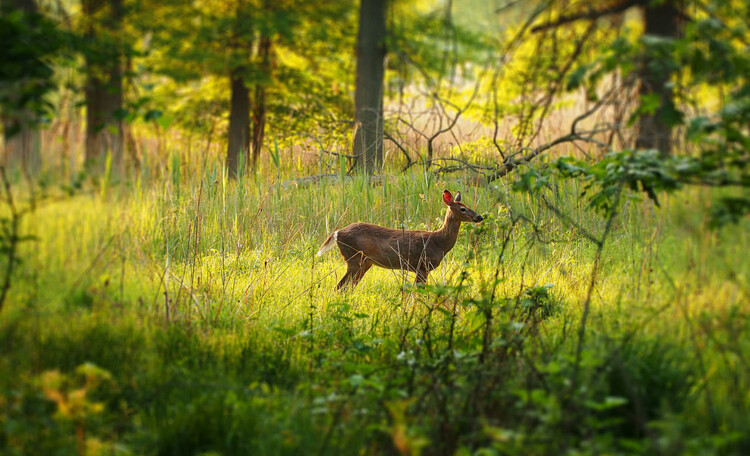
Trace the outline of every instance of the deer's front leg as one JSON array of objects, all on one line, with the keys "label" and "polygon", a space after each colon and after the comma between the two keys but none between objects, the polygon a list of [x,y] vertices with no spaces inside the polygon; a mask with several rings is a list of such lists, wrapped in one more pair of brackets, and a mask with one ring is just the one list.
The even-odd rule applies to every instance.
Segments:
[{"label": "deer's front leg", "polygon": [[416,278],[415,283],[418,285],[426,285],[429,272],[433,269],[432,264],[429,258],[424,251],[421,257],[414,270],[416,274]]}]

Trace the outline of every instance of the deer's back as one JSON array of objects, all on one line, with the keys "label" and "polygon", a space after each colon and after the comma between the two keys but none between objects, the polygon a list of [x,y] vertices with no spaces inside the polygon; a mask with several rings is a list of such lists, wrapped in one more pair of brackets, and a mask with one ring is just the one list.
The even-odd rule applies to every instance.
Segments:
[{"label": "deer's back", "polygon": [[445,253],[438,247],[432,231],[401,230],[383,227],[366,223],[355,223],[339,230],[337,236],[337,242],[343,256],[347,259],[354,257],[360,253],[379,266],[394,269],[405,269],[416,270],[419,265],[424,265],[430,270],[437,266]]}]

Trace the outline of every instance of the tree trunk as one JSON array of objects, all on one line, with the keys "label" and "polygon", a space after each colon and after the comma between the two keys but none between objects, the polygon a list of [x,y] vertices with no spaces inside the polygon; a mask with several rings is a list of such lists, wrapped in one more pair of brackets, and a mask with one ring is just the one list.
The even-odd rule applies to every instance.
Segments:
[{"label": "tree trunk", "polygon": [[244,69],[241,67],[232,71],[231,80],[231,94],[228,144],[226,165],[230,177],[236,177],[241,170],[239,170],[239,157],[242,153],[246,158],[249,145],[249,128],[250,110],[249,91],[244,78]]},{"label": "tree trunk", "polygon": [[[17,170],[28,176],[33,176],[41,169],[40,144],[40,134],[34,127],[37,121],[34,114],[29,110],[24,110],[14,114],[12,118],[3,120],[4,148],[5,152],[3,158],[5,165],[12,170]],[[8,7],[12,9],[20,10],[29,15],[38,13],[37,4],[32,0],[5,0],[0,2],[0,6]]]},{"label": "tree trunk", "polygon": [[[672,72],[660,63],[660,55],[645,55],[643,68],[641,74],[640,96],[658,95],[660,103],[658,108],[652,113],[643,113],[639,120],[639,133],[636,143],[636,148],[657,149],[665,157],[670,155],[672,145],[671,132],[673,121],[667,116],[675,112],[673,104],[673,93],[670,84]],[[644,35],[648,35],[673,39],[678,38],[679,28],[678,22],[679,12],[675,0],[666,0],[661,2],[647,1],[643,7],[644,27]]]},{"label": "tree trunk", "polygon": [[121,72],[111,67],[112,71],[106,81],[90,74],[86,88],[86,106],[87,104],[85,155],[87,165],[98,173],[102,171],[106,162],[107,154],[111,154],[112,170],[118,173],[122,171],[123,159],[123,137],[121,120],[117,119],[115,114],[122,109]]},{"label": "tree trunk", "polygon": [[[256,82],[253,112],[252,167],[255,168],[263,146],[266,115],[266,85],[264,81]],[[271,39],[267,36],[261,36],[259,44],[259,54],[261,70],[265,73],[266,79],[270,79],[270,59]]]},{"label": "tree trunk", "polygon": [[[86,123],[85,161],[88,168],[96,173],[101,173],[104,169],[108,153],[110,154],[112,171],[117,174],[123,172],[123,138],[121,113],[123,107],[121,53],[121,47],[117,43],[117,32],[120,28],[122,16],[122,0],[84,0],[83,9],[89,23],[88,35],[91,40],[98,40],[93,51],[87,56],[87,79],[85,93],[87,110]],[[113,32],[108,36],[102,36],[97,30],[105,28]]]},{"label": "tree trunk", "polygon": [[383,160],[383,115],[382,115],[384,68],[386,49],[386,0],[361,0],[357,52],[355,103],[355,128],[353,144],[353,153],[356,157],[356,165],[358,169],[370,173],[381,167]]},{"label": "tree trunk", "polygon": [[0,7],[7,7],[23,11],[28,14],[38,13],[38,8],[34,0],[0,0]]},{"label": "tree trunk", "polygon": [[39,131],[32,127],[34,120],[29,112],[28,116],[22,116],[26,120],[16,121],[6,121],[4,125],[4,162],[9,170],[18,171],[27,176],[35,176],[41,168],[40,145],[40,135]]}]

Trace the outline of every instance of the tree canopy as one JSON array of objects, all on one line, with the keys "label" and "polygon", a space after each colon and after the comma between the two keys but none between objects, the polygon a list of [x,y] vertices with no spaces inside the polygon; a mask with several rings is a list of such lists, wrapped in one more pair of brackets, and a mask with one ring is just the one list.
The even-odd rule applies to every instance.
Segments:
[{"label": "tree canopy", "polygon": [[[592,8],[585,2],[515,2],[495,6],[480,2],[384,2],[378,5],[385,18],[385,28],[367,29],[374,13],[353,2],[287,2],[206,0],[198,2],[132,0],[78,3],[4,2],[3,32],[12,45],[3,50],[2,105],[6,139],[21,129],[22,123],[36,129],[40,121],[66,122],[59,112],[62,99],[84,107],[88,116],[86,157],[109,153],[132,169],[142,161],[141,138],[209,134],[214,145],[225,145],[225,164],[233,176],[241,166],[256,167],[260,157],[279,158],[279,150],[299,151],[308,163],[317,155],[323,168],[330,169],[338,156],[348,158],[351,172],[360,150],[374,150],[369,172],[377,170],[384,159],[406,168],[418,163],[441,172],[469,167],[492,181],[545,154],[561,154],[561,144],[593,146],[603,154],[659,149],[664,165],[681,160],[677,182],[747,186],[747,140],[747,46],[746,5],[738,1],[690,2],[619,1]],[[368,79],[357,76],[358,40],[371,39],[384,69],[382,82],[367,87]],[[362,129],[362,116],[371,112],[379,127]],[[372,97],[357,115],[357,93]],[[372,76],[374,66],[362,67],[362,75]],[[464,140],[466,130],[477,132],[472,139]],[[170,154],[162,146],[155,154]]]}]

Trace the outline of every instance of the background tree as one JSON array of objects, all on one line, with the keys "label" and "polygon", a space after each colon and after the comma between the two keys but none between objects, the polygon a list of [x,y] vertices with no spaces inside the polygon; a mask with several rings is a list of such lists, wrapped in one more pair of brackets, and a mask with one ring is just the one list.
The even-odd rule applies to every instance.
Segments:
[{"label": "background tree", "polygon": [[[336,88],[336,81],[343,79],[346,69],[340,62],[341,55],[352,40],[347,40],[344,33],[350,21],[351,7],[348,1],[328,2],[322,6],[312,2],[275,2],[242,0],[228,3],[219,1],[191,4],[176,1],[141,5],[137,26],[144,35],[152,37],[143,51],[144,79],[152,87],[150,103],[164,115],[174,118],[181,127],[194,130],[197,119],[206,117],[206,104],[210,103],[212,112],[207,123],[215,124],[222,137],[228,171],[233,175],[239,170],[240,154],[245,154],[244,163],[255,165],[265,142],[265,127],[271,115],[276,130],[283,139],[296,131],[314,132],[314,119],[341,110],[333,102],[340,103],[346,92]],[[170,82],[161,79],[157,76],[169,76]],[[185,17],[193,17],[194,21],[184,21]],[[327,66],[326,61],[337,62]]]},{"label": "background tree", "polygon": [[382,166],[383,158],[383,86],[385,70],[386,42],[386,18],[387,0],[361,0],[357,41],[357,56],[355,102],[355,128],[353,146],[353,154],[356,158],[356,166],[361,170],[371,173]]},{"label": "background tree", "polygon": [[49,113],[49,106],[46,100],[48,93],[54,89],[53,76],[54,72],[48,59],[62,48],[64,38],[55,28],[54,24],[39,14],[37,6],[33,0],[5,0],[0,3],[0,41],[4,43],[0,51],[0,101],[0,116],[2,116],[4,144],[4,158],[5,164],[30,176],[36,173],[40,167],[38,122]]},{"label": "background tree", "polygon": [[[257,62],[258,60],[258,79],[255,84],[255,91],[253,101],[252,124],[252,166],[255,168],[263,146],[266,121],[266,96],[268,83],[271,78],[271,58],[273,29],[268,25],[274,22],[267,20],[260,23],[260,31],[258,41]],[[270,1],[264,0],[262,10],[264,13],[272,15],[274,10]]]},{"label": "background tree", "polygon": [[247,2],[237,0],[233,28],[233,32],[229,40],[230,49],[229,68],[231,86],[230,107],[226,162],[227,170],[230,176],[236,176],[239,172],[240,155],[248,156],[250,140],[250,94],[248,86],[248,64],[253,41],[252,23]]},{"label": "background tree", "polygon": [[[655,45],[646,47],[640,75],[640,94],[642,103],[649,102],[656,107],[642,111],[639,122],[639,132],[635,147],[659,150],[663,157],[669,156],[672,149],[672,129],[679,121],[679,116],[676,110],[673,91],[670,79],[679,68],[669,65],[670,59],[666,58],[664,46]],[[660,2],[650,1],[642,4],[645,37],[652,37],[662,40],[674,40],[679,38],[683,13],[679,9],[679,2],[675,0],[665,0]]]},{"label": "background tree", "polygon": [[83,0],[82,4],[85,23],[85,35],[90,45],[86,51],[86,78],[85,93],[86,115],[86,134],[85,161],[91,169],[101,172],[106,164],[107,154],[111,154],[112,169],[116,172],[121,172],[123,168],[123,129],[122,122],[124,117],[123,104],[123,69],[122,65],[124,50],[122,39],[123,0]]},{"label": "background tree", "polygon": [[580,4],[571,8],[566,8],[566,4],[551,3],[552,8],[559,8],[564,11],[558,19],[535,26],[532,31],[539,32],[581,20],[594,21],[605,16],[620,15],[634,7],[640,8],[642,17],[644,45],[639,69],[640,100],[636,147],[659,150],[663,156],[669,156],[672,146],[672,129],[679,121],[670,80],[677,68],[667,65],[671,61],[665,53],[669,48],[664,46],[665,41],[679,39],[682,19],[686,16],[677,0],[622,0],[593,9],[587,4]]}]

